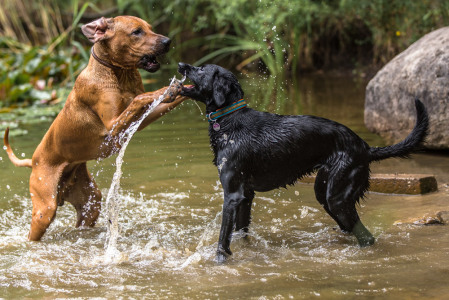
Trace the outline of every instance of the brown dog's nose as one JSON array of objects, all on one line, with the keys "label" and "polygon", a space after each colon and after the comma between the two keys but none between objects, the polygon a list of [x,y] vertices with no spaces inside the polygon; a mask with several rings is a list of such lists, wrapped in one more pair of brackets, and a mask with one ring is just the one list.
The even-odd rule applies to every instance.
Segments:
[{"label": "brown dog's nose", "polygon": [[161,43],[164,47],[164,49],[168,50],[169,47],[171,43],[171,39],[167,38],[164,38],[161,42]]}]

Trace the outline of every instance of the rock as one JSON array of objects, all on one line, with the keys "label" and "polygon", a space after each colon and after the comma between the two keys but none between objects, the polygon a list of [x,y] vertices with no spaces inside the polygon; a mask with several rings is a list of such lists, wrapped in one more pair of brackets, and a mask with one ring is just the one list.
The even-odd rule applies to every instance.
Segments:
[{"label": "rock", "polygon": [[394,222],[394,225],[408,224],[419,225],[424,225],[445,224],[449,224],[449,211],[441,211],[437,213],[432,215],[426,215],[422,217],[418,218],[411,218],[404,220],[399,220]]},{"label": "rock", "polygon": [[414,174],[373,174],[370,179],[370,191],[382,193],[393,194],[412,194],[410,195],[424,194],[437,191],[438,187],[437,182],[435,177],[430,175]]},{"label": "rock", "polygon": [[414,103],[415,98],[420,99],[427,108],[430,118],[430,129],[425,146],[430,149],[449,149],[449,27],[445,27],[427,34],[393,59],[379,71],[366,87],[365,106],[365,124],[369,130],[380,135],[390,144],[399,142],[409,134],[415,124],[416,114]]},{"label": "rock", "polygon": [[[435,177],[431,175],[415,174],[372,174],[370,178],[370,187],[369,191],[381,193],[394,194],[424,194],[437,191],[438,187],[437,182]],[[315,176],[307,176],[299,181],[303,183],[313,183],[315,179]]]},{"label": "rock", "polygon": [[443,224],[437,216],[430,216],[428,215],[423,217],[417,218],[411,218],[404,220],[399,220],[394,222],[393,225],[411,224],[414,225],[428,225]]},{"label": "rock", "polygon": [[449,224],[449,211],[442,211],[438,212],[436,216],[437,216],[437,217],[440,221],[441,223],[445,224]]}]

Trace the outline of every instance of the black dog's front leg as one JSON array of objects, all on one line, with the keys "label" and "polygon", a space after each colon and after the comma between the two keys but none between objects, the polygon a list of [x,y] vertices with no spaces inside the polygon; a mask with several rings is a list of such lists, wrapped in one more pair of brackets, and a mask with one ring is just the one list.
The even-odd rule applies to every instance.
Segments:
[{"label": "black dog's front leg", "polygon": [[221,263],[225,262],[228,256],[232,255],[230,247],[233,229],[236,223],[237,208],[245,198],[244,193],[243,183],[232,175],[235,172],[222,170],[220,178],[224,191],[224,199],[222,221],[217,251],[217,261]]},{"label": "black dog's front leg", "polygon": [[232,231],[235,223],[236,211],[235,205],[231,201],[227,200],[225,195],[222,218],[222,222],[219,239],[217,251],[217,262],[221,263],[225,262],[228,256],[232,255],[232,251],[230,249],[230,244],[232,236]]}]

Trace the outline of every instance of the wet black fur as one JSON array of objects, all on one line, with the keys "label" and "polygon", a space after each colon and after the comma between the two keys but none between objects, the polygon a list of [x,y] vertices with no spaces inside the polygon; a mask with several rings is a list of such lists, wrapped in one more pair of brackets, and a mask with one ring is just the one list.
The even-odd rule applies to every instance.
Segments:
[{"label": "wet black fur", "polygon": [[[369,186],[370,162],[393,157],[405,157],[421,145],[426,135],[428,127],[428,116],[425,108],[419,100],[415,100],[417,115],[416,127],[404,141],[392,146],[376,148],[371,147],[346,126],[324,118],[303,115],[295,116],[280,115],[257,111],[250,108],[245,108],[218,119],[221,129],[217,132],[209,125],[210,142],[214,155],[214,164],[218,167],[220,179],[224,190],[223,218],[218,247],[218,260],[223,261],[232,254],[229,246],[233,229],[247,232],[250,221],[251,204],[256,191],[262,192],[294,184],[303,176],[317,171],[315,186],[316,199],[338,224],[342,230],[354,233],[361,247],[374,244],[374,238],[362,224],[356,210],[356,203],[363,197]],[[237,79],[230,71],[215,65],[195,67],[180,62],[179,72],[186,75],[195,85],[183,87],[182,94],[206,104],[206,113],[213,112],[243,98],[244,94]]]}]

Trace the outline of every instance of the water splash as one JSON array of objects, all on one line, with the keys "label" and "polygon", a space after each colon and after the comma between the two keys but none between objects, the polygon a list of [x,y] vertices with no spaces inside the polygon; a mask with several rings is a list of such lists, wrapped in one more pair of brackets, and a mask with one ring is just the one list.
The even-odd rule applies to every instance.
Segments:
[{"label": "water splash", "polygon": [[215,251],[211,249],[216,249],[216,244],[210,245],[210,241],[213,239],[220,227],[220,219],[223,212],[219,211],[214,218],[210,223],[206,225],[197,245],[194,253],[189,256],[182,264],[174,268],[176,270],[181,270],[185,268],[190,265],[195,265],[201,262],[204,257],[208,257],[210,258],[215,255]]},{"label": "water splash", "polygon": [[121,202],[119,197],[120,185],[120,180],[122,176],[122,171],[123,157],[127,147],[131,139],[141,124],[148,116],[164,99],[172,86],[177,83],[183,83],[186,77],[185,76],[180,80],[173,77],[166,91],[148,107],[144,114],[136,121],[131,124],[128,129],[123,132],[119,137],[119,141],[121,148],[116,159],[116,170],[113,176],[112,182],[106,199],[106,207],[108,222],[108,229],[105,246],[106,251],[105,256],[105,263],[118,263],[124,260],[123,256],[117,248],[117,240],[119,236],[119,226],[118,221]]}]

